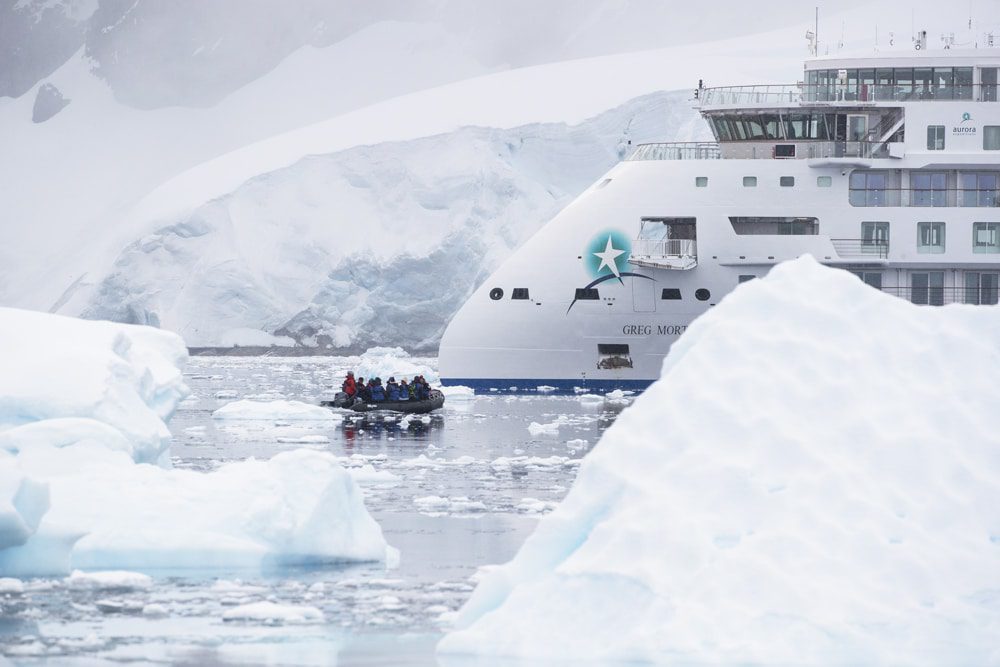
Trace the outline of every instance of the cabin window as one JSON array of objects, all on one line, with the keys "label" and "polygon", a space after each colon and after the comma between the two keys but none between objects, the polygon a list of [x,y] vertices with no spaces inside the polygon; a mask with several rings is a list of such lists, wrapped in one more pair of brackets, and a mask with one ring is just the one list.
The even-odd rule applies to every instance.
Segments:
[{"label": "cabin window", "polygon": [[757,177],[753,176],[744,176],[742,180],[744,187],[757,187]]},{"label": "cabin window", "polygon": [[492,300],[499,300],[503,298],[504,292],[502,288],[496,287],[491,289],[489,295]]},{"label": "cabin window", "polygon": [[511,298],[514,300],[529,300],[529,288],[513,288]]},{"label": "cabin window", "polygon": [[703,176],[699,176],[695,178],[695,183],[696,187],[707,187],[708,183],[708,177]]},{"label": "cabin window", "polygon": [[782,187],[794,187],[795,183],[795,178],[792,176],[780,176],[779,179],[779,185]]},{"label": "cabin window", "polygon": [[915,171],[910,173],[910,182],[912,194],[911,206],[947,206],[947,174],[943,172],[919,172]]},{"label": "cabin window", "polygon": [[1000,275],[996,273],[972,272],[965,272],[965,303],[976,305],[997,305],[1000,294],[998,279]]},{"label": "cabin window", "polygon": [[993,126],[987,125],[983,127],[983,150],[1000,150],[1000,126]]},{"label": "cabin window", "polygon": [[633,368],[633,363],[630,356],[629,344],[598,344],[598,358],[597,367],[601,369]]},{"label": "cabin window", "polygon": [[813,217],[730,217],[730,221],[734,231],[738,235],[818,235],[818,219]]},{"label": "cabin window", "polygon": [[858,271],[849,271],[860,279],[866,284],[880,290],[882,289],[882,272]]},{"label": "cabin window", "polygon": [[931,271],[929,272],[915,272],[911,274],[911,302],[920,305],[944,305],[944,273],[940,271]]},{"label": "cabin window", "polygon": [[705,288],[700,288],[695,291],[695,297],[700,301],[706,301],[711,298],[711,294],[709,290]]},{"label": "cabin window", "polygon": [[598,288],[577,288],[575,292],[575,300],[599,300],[600,298]]},{"label": "cabin window", "polygon": [[1000,172],[965,172],[959,174],[960,198],[960,205],[966,207],[994,207],[1000,205],[1000,187]]},{"label": "cabin window", "polygon": [[975,222],[973,229],[973,249],[974,253],[982,253],[993,254],[1000,253],[1000,223],[990,222]]},{"label": "cabin window", "polygon": [[944,150],[945,146],[945,140],[944,125],[931,125],[927,127],[927,150]]},{"label": "cabin window", "polygon": [[998,68],[983,68],[980,70],[981,86],[981,101],[997,101]]},{"label": "cabin window", "polygon": [[817,176],[817,187],[832,187],[832,176]]},{"label": "cabin window", "polygon": [[862,252],[867,253],[882,254],[886,253],[889,243],[889,222],[881,221],[867,221],[862,223]]},{"label": "cabin window", "polygon": [[918,244],[917,251],[920,253],[928,253],[935,254],[944,253],[945,249],[945,222],[920,222],[918,225]]},{"label": "cabin window", "polygon": [[681,300],[682,298],[680,289],[676,288],[663,288],[661,294],[661,300]]},{"label": "cabin window", "polygon": [[756,279],[757,277],[756,275],[752,275],[746,274],[748,275],[738,275],[738,283],[741,284]]}]

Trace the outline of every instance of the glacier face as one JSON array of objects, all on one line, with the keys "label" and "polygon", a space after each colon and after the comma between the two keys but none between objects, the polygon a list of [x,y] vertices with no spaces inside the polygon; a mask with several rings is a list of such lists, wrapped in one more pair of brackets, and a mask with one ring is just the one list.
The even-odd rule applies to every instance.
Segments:
[{"label": "glacier face", "polygon": [[125,248],[86,298],[73,302],[82,316],[161,326],[182,334],[191,346],[239,343],[239,330],[262,330],[297,342],[346,350],[390,343],[418,349],[434,349],[448,319],[482,280],[515,248],[629,151],[628,141],[703,139],[707,130],[690,106],[686,91],[643,96],[575,126],[550,123],[503,129],[472,127],[410,141],[389,142],[307,157],[290,166],[258,175],[227,194],[182,215]]}]

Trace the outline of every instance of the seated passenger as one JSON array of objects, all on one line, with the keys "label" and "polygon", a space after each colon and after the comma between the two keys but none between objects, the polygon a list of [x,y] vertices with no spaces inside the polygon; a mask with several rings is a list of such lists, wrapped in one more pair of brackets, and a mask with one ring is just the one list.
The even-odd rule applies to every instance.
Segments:
[{"label": "seated passenger", "polygon": [[403,378],[399,384],[399,400],[404,401],[409,400],[410,396],[410,387],[405,378]]},{"label": "seated passenger", "polygon": [[365,381],[364,377],[359,377],[357,383],[357,388],[358,397],[366,401],[370,400],[370,395],[368,390],[368,386]]},{"label": "seated passenger", "polygon": [[399,401],[399,386],[396,381],[394,377],[391,376],[388,381],[386,387],[386,391],[389,401]]},{"label": "seated passenger", "polygon": [[384,401],[386,397],[384,388],[381,384],[380,378],[375,378],[373,386],[370,389],[372,402],[380,402]]},{"label": "seated passenger", "polygon": [[355,381],[353,371],[348,371],[346,378],[342,385],[342,391],[350,398],[354,398],[357,392],[356,382]]}]

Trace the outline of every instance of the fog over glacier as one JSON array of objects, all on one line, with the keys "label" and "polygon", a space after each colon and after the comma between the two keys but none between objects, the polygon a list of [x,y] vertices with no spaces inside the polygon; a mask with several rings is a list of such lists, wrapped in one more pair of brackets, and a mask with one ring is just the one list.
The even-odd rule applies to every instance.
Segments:
[{"label": "fog over glacier", "polygon": [[[0,305],[156,325],[181,333],[190,345],[297,344],[352,349],[388,343],[433,350],[449,317],[476,285],[540,226],[628,152],[630,142],[704,139],[709,136],[689,98],[699,78],[711,85],[794,81],[799,75],[812,8],[787,0],[756,6],[724,0],[710,13],[676,2],[610,0],[470,3],[459,0],[374,1],[362,3],[109,0],[13,0],[0,7],[0,180],[5,185],[0,210]],[[907,34],[913,21],[941,30],[962,28],[969,15],[942,16],[935,3],[861,2],[820,2],[825,49],[872,47],[875,30]]]}]

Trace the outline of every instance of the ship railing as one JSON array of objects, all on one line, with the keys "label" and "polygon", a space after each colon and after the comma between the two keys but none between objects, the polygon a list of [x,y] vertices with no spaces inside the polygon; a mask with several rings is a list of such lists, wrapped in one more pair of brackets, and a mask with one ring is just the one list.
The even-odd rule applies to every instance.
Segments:
[{"label": "ship railing", "polygon": [[667,142],[665,143],[649,143],[637,145],[632,153],[626,159],[631,161],[644,160],[692,160],[721,159],[721,153],[718,142]]},{"label": "ship railing", "polygon": [[[839,158],[857,158],[868,159],[889,157],[888,144],[866,141],[848,141],[790,140],[770,139],[766,141],[742,141],[726,142],[722,144],[723,159],[816,159]],[[779,155],[776,147],[777,143],[786,146],[791,144],[795,147],[793,155]]]},{"label": "ship railing", "polygon": [[932,188],[889,188],[867,189],[849,189],[849,201],[852,206],[859,207],[1000,207],[1000,190],[994,189]]},{"label": "ship railing", "polygon": [[698,90],[698,100],[701,107],[710,107],[776,105],[782,106],[807,102],[860,103],[914,101],[952,101],[957,100],[980,101],[998,101],[998,86],[994,84],[962,84],[939,88],[926,89],[921,87],[875,84],[864,84],[850,85],[846,82],[842,84],[814,85],[808,84],[751,85],[705,88]]},{"label": "ship railing", "polygon": [[889,245],[888,240],[875,238],[869,239],[831,239],[833,245],[838,255],[842,257],[861,257],[877,259],[888,259]]},{"label": "ship railing", "polygon": [[976,305],[997,305],[1000,300],[1000,290],[996,287],[935,287],[931,286],[921,287],[906,286],[904,287],[875,287],[884,292],[919,305],[933,305],[938,306],[956,303]]},{"label": "ship railing", "polygon": [[646,239],[640,238],[633,241],[631,253],[633,257],[638,258],[660,259],[677,258],[696,258],[697,254],[696,241],[687,239]]}]

